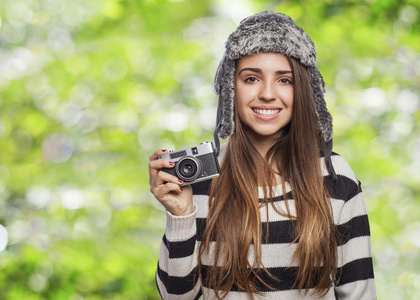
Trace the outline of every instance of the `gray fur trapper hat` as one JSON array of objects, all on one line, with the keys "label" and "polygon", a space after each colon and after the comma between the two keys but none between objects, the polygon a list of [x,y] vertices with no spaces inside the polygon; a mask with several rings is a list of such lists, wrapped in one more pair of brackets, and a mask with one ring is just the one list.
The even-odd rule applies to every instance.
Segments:
[{"label": "gray fur trapper hat", "polygon": [[238,27],[229,37],[225,44],[226,49],[222,59],[218,66],[214,82],[214,90],[219,97],[216,124],[214,135],[217,154],[220,148],[219,137],[226,140],[234,131],[234,109],[236,61],[242,57],[259,53],[270,52],[280,53],[288,57],[294,58],[307,68],[312,90],[313,99],[319,124],[320,132],[325,144],[324,152],[329,173],[335,177],[335,173],[332,167],[330,158],[332,149],[332,117],[328,111],[324,100],[325,84],[322,76],[316,65],[316,53],[314,43],[306,32],[295,24],[291,18],[284,14],[266,11],[248,17],[241,21]]}]

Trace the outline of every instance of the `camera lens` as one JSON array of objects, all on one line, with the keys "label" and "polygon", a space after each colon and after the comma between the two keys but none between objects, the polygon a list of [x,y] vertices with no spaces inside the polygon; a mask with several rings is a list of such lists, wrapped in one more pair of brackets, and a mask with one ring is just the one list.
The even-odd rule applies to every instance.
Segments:
[{"label": "camera lens", "polygon": [[192,181],[196,179],[199,175],[201,171],[200,163],[195,158],[191,157],[185,157],[178,162],[176,170],[177,175],[183,180],[186,181]]},{"label": "camera lens", "polygon": [[194,173],[196,172],[196,165],[192,164],[187,162],[183,164],[181,169],[180,170],[181,174],[184,176],[189,176]]}]

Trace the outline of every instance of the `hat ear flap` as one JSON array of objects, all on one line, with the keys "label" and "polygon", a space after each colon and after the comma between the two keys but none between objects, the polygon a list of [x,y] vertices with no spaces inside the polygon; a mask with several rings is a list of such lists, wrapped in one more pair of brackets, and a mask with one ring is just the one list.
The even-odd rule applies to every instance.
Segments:
[{"label": "hat ear flap", "polygon": [[322,76],[319,70],[316,66],[308,67],[308,73],[310,82],[312,89],[313,98],[316,112],[322,136],[325,142],[331,141],[332,137],[332,117],[327,108],[326,103],[324,98],[325,88],[325,84]]},{"label": "hat ear flap", "polygon": [[233,133],[234,129],[234,106],[235,84],[235,62],[224,55],[218,67],[215,78],[214,83],[214,88],[215,92],[219,95],[215,134],[217,134],[221,139],[226,139]]}]

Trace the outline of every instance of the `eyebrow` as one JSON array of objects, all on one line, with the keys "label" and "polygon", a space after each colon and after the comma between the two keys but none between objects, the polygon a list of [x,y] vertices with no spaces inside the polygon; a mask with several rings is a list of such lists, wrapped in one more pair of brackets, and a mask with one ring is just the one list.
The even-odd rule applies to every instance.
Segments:
[{"label": "eyebrow", "polygon": [[[239,71],[238,76],[244,71],[251,71],[257,73],[262,73],[262,70],[258,68],[244,68]],[[292,73],[292,74],[294,73],[290,70],[279,70],[275,72],[275,73],[279,75],[282,74],[287,74]]]}]

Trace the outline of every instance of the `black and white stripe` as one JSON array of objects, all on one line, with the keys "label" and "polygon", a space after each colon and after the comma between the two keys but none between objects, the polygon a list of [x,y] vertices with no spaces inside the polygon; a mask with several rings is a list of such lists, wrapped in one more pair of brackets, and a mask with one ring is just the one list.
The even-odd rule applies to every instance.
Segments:
[{"label": "black and white stripe", "polygon": [[[369,224],[365,203],[360,184],[347,162],[340,156],[334,153],[331,159],[338,178],[334,181],[323,166],[323,171],[324,179],[330,195],[335,223],[341,236],[337,247],[338,259],[338,275],[333,287],[323,299],[376,299],[374,278],[371,253]],[[195,211],[192,215],[184,217],[176,217],[167,212],[167,227],[162,242],[156,278],[158,288],[163,299],[198,299],[203,292],[204,299],[213,299],[214,292],[205,285],[202,292],[200,289],[201,284],[196,273],[198,247],[206,225],[206,219],[208,212],[208,193],[210,180],[193,185]],[[265,293],[262,297],[256,295],[256,299],[316,299],[310,295],[311,289],[307,295],[303,294],[292,288],[294,276],[298,267],[296,262],[292,262],[291,257],[297,245],[291,242],[295,239],[292,220],[278,214],[271,205],[260,208],[263,226],[262,263],[279,280],[274,280],[265,273],[261,273],[262,277],[274,290],[261,284],[258,288]],[[274,204],[284,211],[285,205],[281,187],[276,187]],[[204,255],[202,274],[204,279],[209,266],[213,262],[212,251],[210,251],[209,257]],[[247,299],[246,293],[238,292],[234,287],[226,299]],[[289,206],[293,215],[294,201],[289,193]],[[265,240],[268,208],[268,217],[269,237]],[[252,262],[254,258],[252,246],[248,260]],[[259,188],[259,197],[263,196],[263,191]],[[290,193],[290,186],[286,186],[286,192]],[[323,158],[320,165],[324,166]]]}]

